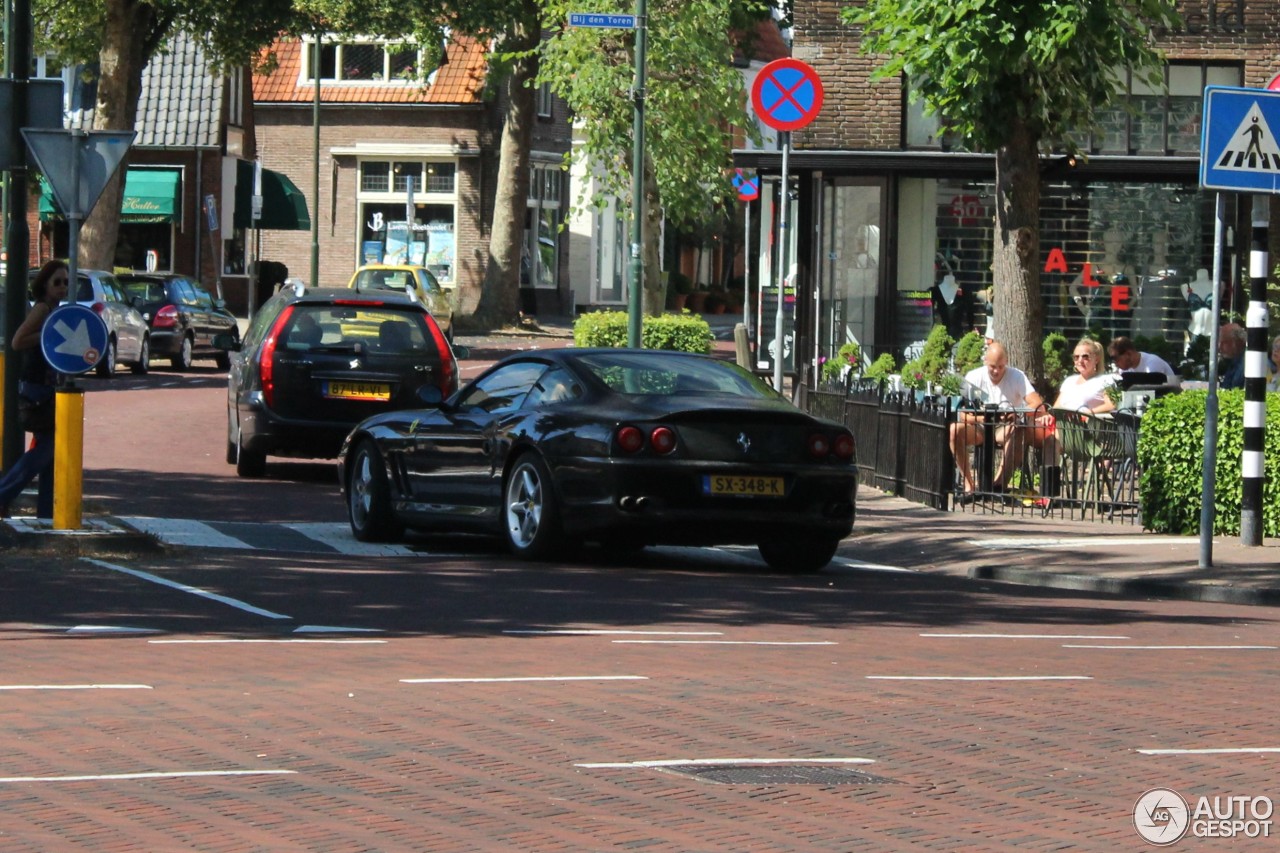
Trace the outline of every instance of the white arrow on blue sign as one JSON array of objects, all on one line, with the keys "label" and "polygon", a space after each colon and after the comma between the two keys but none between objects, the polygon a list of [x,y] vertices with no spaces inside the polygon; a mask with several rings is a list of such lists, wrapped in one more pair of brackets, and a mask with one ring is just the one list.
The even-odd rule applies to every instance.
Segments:
[{"label": "white arrow on blue sign", "polygon": [[576,27],[636,29],[636,16],[627,14],[580,13],[569,13],[569,25]]},{"label": "white arrow on blue sign", "polygon": [[1203,188],[1249,192],[1280,193],[1280,142],[1275,134],[1280,131],[1280,92],[1258,89],[1210,86],[1205,89],[1202,122],[1200,181]]},{"label": "white arrow on blue sign", "polygon": [[46,320],[41,332],[41,347],[46,360],[57,371],[67,374],[81,374],[93,369],[102,357],[108,342],[108,331],[105,323],[99,315],[88,307],[76,304],[66,304],[55,309]]}]

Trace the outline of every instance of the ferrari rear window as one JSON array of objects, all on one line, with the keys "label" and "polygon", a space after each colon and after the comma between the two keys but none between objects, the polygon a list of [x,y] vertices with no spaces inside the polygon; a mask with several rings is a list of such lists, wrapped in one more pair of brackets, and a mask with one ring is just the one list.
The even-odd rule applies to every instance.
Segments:
[{"label": "ferrari rear window", "polygon": [[638,396],[659,395],[719,395],[748,398],[767,398],[776,396],[772,390],[749,372],[728,361],[668,356],[653,352],[639,353],[621,351],[616,355],[612,353],[581,356],[580,363],[615,393]]}]

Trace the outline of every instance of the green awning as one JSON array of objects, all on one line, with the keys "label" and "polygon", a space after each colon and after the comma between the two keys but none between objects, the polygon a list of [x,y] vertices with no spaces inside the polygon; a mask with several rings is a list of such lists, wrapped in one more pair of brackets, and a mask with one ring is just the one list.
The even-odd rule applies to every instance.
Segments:
[{"label": "green awning", "polygon": [[252,218],[252,202],[254,182],[254,163],[247,161],[238,161],[233,225],[238,228],[257,228],[261,230],[310,230],[311,224],[305,196],[285,174],[262,168],[262,190],[263,204],[261,218],[255,224]]},{"label": "green awning", "polygon": [[[130,168],[126,175],[125,188],[121,206],[121,222],[134,223],[154,223],[179,221],[181,212],[179,191],[181,183],[181,171],[173,169],[140,169]],[[64,218],[47,183],[42,177],[40,181],[39,217],[41,221],[60,220]]]}]

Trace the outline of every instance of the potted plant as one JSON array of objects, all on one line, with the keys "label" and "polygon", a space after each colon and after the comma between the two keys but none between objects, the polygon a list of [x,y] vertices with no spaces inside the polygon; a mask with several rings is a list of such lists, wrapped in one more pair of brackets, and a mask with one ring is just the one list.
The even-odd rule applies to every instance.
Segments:
[{"label": "potted plant", "polygon": [[671,271],[668,276],[668,305],[677,312],[685,309],[688,298],[693,288],[692,280],[686,275],[677,271]]},{"label": "potted plant", "polygon": [[693,288],[689,294],[687,304],[690,310],[696,313],[703,313],[706,309],[706,303],[709,293],[700,283]]}]

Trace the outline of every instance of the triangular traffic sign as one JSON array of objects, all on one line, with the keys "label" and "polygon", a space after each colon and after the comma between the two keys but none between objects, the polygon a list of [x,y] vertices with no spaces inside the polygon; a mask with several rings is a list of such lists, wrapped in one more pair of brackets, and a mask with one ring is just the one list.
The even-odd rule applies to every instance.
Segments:
[{"label": "triangular traffic sign", "polygon": [[86,219],[92,210],[108,181],[116,171],[126,155],[136,135],[134,131],[95,131],[83,132],[54,129],[23,128],[21,132],[40,170],[48,181],[56,202],[67,219]]},{"label": "triangular traffic sign", "polygon": [[1280,172],[1280,147],[1256,101],[1249,109],[1217,161],[1214,168],[1236,171]]}]

